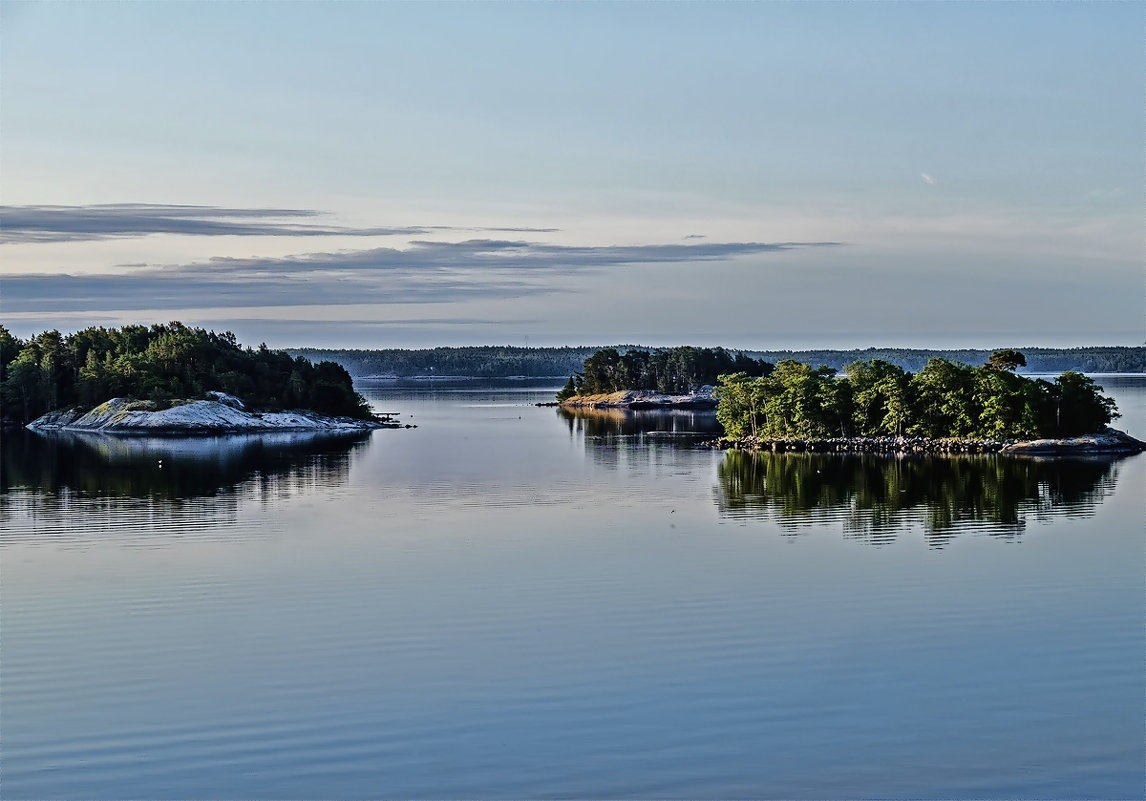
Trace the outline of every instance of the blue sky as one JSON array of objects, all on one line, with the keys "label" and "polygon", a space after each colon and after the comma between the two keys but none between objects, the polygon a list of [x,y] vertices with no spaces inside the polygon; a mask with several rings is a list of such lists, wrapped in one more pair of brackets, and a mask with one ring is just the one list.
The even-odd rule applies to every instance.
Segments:
[{"label": "blue sky", "polygon": [[1141,344],[1146,306],[1143,282],[1146,62],[1142,3],[20,3],[3,0],[0,13],[0,318],[14,333],[169,320],[234,330],[245,343],[371,347],[465,344],[718,344],[747,348],[892,345],[1001,347],[1031,345]]}]

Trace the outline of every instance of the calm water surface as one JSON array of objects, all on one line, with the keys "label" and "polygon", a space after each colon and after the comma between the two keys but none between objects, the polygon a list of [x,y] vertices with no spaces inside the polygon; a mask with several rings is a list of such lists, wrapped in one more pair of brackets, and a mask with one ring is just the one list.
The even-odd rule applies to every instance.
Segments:
[{"label": "calm water surface", "polygon": [[[730,798],[1142,798],[1144,773],[1144,456],[1102,460],[888,459],[724,454],[697,446],[715,427],[707,415],[571,415],[531,404],[552,398],[553,386],[524,382],[376,383],[360,386],[379,411],[397,411],[417,428],[336,440],[290,436],[177,440],[7,434],[2,443],[0,693],[3,798]],[[1146,382],[1141,378],[1101,379],[1126,415],[1119,425],[1146,439]]]}]

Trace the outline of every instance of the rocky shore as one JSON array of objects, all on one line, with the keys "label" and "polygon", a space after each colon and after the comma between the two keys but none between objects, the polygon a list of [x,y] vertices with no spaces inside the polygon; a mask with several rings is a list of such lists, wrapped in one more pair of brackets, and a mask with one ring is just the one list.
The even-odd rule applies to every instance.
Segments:
[{"label": "rocky shore", "polygon": [[699,409],[714,410],[717,405],[713,386],[703,386],[696,392],[680,395],[668,395],[654,392],[650,390],[626,390],[606,394],[575,396],[555,405],[572,409],[630,409],[634,410],[653,409]]},{"label": "rocky shore", "polygon": [[182,435],[299,431],[340,433],[404,427],[388,415],[372,420],[328,416],[305,410],[260,413],[247,410],[240,399],[220,392],[209,393],[214,399],[159,402],[114,398],[89,410],[75,408],[51,412],[28,424],[27,428],[36,431],[94,431],[117,434]]},{"label": "rocky shore", "polygon": [[1108,427],[1099,433],[1066,438],[1025,441],[966,440],[951,438],[935,439],[919,437],[849,437],[814,439],[776,439],[749,437],[738,439],[723,438],[709,443],[715,448],[753,451],[843,453],[908,454],[1005,454],[1038,456],[1132,454],[1146,450],[1145,443],[1123,432]]}]

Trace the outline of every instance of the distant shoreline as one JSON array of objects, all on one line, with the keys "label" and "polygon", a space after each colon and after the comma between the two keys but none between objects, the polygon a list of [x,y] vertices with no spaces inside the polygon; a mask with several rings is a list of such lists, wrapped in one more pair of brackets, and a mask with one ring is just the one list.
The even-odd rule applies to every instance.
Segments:
[{"label": "distant shoreline", "polygon": [[[655,351],[671,347],[633,344],[590,346],[541,346],[527,347],[502,345],[448,346],[417,348],[334,348],[294,347],[286,349],[288,353],[315,361],[328,360],[341,364],[354,378],[390,376],[401,378],[445,375],[461,378],[500,378],[513,376],[565,378],[581,371],[585,360],[602,348],[611,347],[623,353],[630,350]],[[980,364],[999,348],[920,348],[898,347],[765,349],[725,346],[725,350],[774,363],[784,359],[793,359],[815,365],[826,365],[842,370],[848,363],[880,359],[914,372],[921,369],[932,356],[969,364]],[[1027,374],[1058,374],[1067,370],[1097,375],[1146,375],[1146,345],[1098,345],[1058,348],[1028,345],[1017,348],[1027,357]]]}]

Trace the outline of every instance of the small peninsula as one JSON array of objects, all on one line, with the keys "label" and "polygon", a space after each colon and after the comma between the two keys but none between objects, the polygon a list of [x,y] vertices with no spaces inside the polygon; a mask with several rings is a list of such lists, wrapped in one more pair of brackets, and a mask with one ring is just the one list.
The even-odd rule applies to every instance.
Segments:
[{"label": "small peninsula", "polygon": [[377,416],[355,390],[347,370],[332,362],[312,362],[262,345],[256,349],[241,347],[232,333],[218,333],[173,322],[162,325],[86,329],[66,336],[51,330],[21,342],[0,325],[0,390],[5,424],[22,425],[39,432],[62,430],[122,434],[183,435],[283,431],[350,432],[399,427],[392,414]]}]

